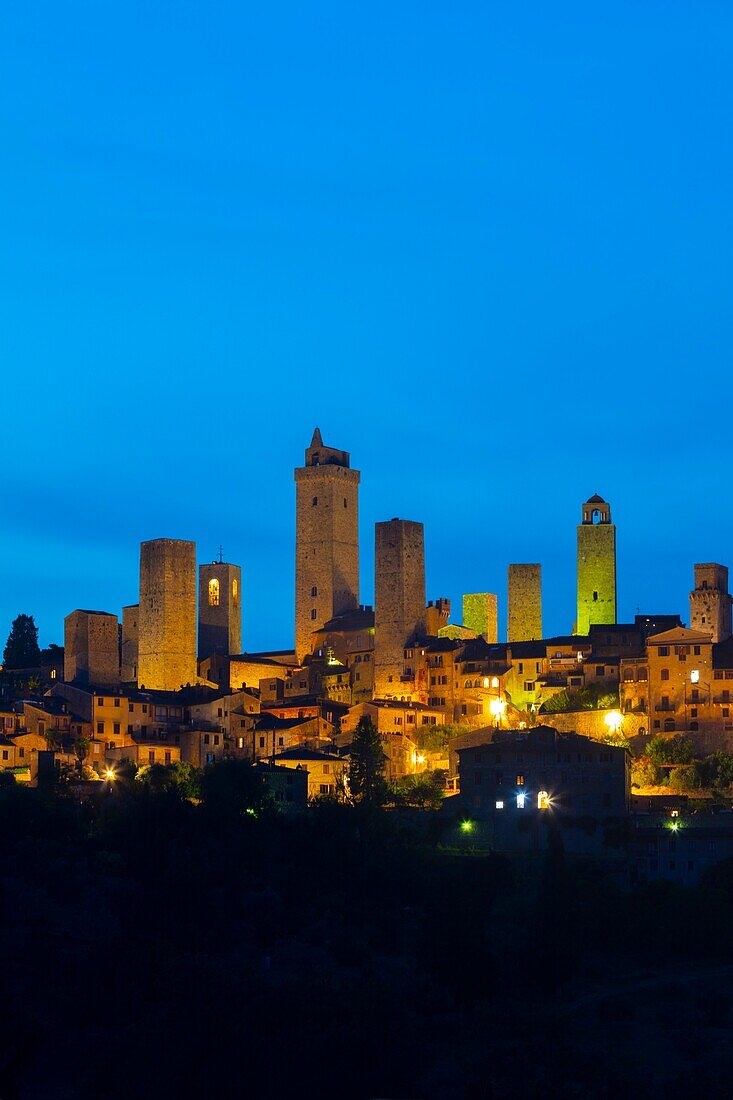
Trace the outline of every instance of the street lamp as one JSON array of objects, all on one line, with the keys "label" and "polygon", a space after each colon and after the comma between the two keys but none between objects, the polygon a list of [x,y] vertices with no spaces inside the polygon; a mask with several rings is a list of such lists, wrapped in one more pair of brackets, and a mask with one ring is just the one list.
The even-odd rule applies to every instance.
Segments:
[{"label": "street lamp", "polygon": [[494,719],[495,728],[499,729],[507,706],[506,701],[500,698],[495,698],[490,701],[489,706],[490,712]]},{"label": "street lamp", "polygon": [[619,731],[623,722],[623,714],[619,711],[615,710],[608,713],[605,717],[604,721],[610,733],[615,735]]}]

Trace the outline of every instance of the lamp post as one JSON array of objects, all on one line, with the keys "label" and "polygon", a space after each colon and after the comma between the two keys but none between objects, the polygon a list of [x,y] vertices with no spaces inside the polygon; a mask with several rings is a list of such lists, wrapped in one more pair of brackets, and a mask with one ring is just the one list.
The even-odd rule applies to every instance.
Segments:
[{"label": "lamp post", "polygon": [[494,719],[495,728],[498,730],[500,728],[502,719],[506,709],[506,701],[498,697],[491,700],[489,704],[490,713],[491,713]]}]

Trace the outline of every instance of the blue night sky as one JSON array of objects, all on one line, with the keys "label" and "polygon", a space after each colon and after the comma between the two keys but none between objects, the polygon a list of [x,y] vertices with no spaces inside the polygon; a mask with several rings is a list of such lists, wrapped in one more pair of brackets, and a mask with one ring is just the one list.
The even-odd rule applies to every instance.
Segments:
[{"label": "blue night sky", "polygon": [[687,611],[694,561],[733,563],[733,476],[728,421],[731,395],[733,8],[729,2],[516,3],[287,4],[10,0],[0,14],[0,334],[3,504],[0,531],[0,645],[19,610],[36,615],[42,642],[63,641],[63,615],[77,606],[116,611],[137,598],[138,542],[160,536],[196,539],[200,561],[213,559],[219,546],[244,569],[245,649],[286,648],[293,641],[294,468],[318,423],[326,443],[349,450],[361,473],[362,602],[373,595],[373,523],[396,516],[425,522],[428,597],[497,590],[504,619],[508,562],[543,562],[545,633],[568,632],[575,616],[575,529],[582,501],[596,491],[610,500],[618,532],[619,614]]}]

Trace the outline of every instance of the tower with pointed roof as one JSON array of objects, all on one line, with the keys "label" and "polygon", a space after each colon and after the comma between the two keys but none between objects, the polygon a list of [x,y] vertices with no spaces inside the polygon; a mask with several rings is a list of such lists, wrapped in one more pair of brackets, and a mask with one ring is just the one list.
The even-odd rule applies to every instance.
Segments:
[{"label": "tower with pointed roof", "polygon": [[315,631],[321,630],[326,622],[359,606],[358,488],[361,474],[350,467],[350,453],[325,446],[317,427],[305,455],[305,465],[295,469],[296,493],[296,582],[295,605],[295,647],[298,660],[312,652]]},{"label": "tower with pointed roof", "polygon": [[612,522],[610,505],[597,493],[582,505],[582,522],[577,528],[577,615],[575,634],[587,635],[590,625],[616,623],[616,529]]}]

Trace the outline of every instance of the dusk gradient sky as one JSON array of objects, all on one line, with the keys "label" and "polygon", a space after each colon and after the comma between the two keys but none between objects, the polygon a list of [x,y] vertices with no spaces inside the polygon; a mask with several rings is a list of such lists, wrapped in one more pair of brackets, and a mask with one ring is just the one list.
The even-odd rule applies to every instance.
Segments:
[{"label": "dusk gradient sky", "polygon": [[77,607],[114,611],[137,599],[138,541],[161,536],[196,539],[199,561],[212,560],[220,544],[243,569],[245,649],[285,648],[293,644],[294,473],[315,426],[361,470],[362,602],[373,601],[373,522],[397,516],[425,522],[428,597],[498,590],[504,627],[508,562],[542,561],[546,634],[571,630],[575,604],[575,530],[582,501],[597,491],[610,501],[618,532],[619,618],[642,612],[680,612],[686,621],[694,561],[733,563],[733,465],[730,441],[733,219],[733,6],[728,2],[621,2],[291,3],[9,0],[0,13],[0,338],[1,388],[0,647],[17,612],[35,614],[43,643],[63,641],[63,615]]}]

